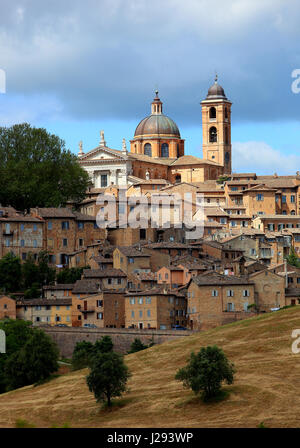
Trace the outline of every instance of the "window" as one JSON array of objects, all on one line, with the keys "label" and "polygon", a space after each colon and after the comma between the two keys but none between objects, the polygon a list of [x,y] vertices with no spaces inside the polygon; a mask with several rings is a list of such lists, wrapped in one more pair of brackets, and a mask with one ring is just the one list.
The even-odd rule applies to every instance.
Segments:
[{"label": "window", "polygon": [[4,309],[7,309],[7,304],[4,304]]},{"label": "window", "polygon": [[227,303],[227,311],[234,311],[234,304],[232,303]]},{"label": "window", "polygon": [[10,240],[8,239],[6,239],[5,244],[6,247],[10,247]]},{"label": "window", "polygon": [[115,320],[118,320],[118,313],[116,311],[115,316]]},{"label": "window", "polygon": [[259,194],[261,193],[257,194],[256,199],[258,201],[263,201],[264,199],[264,198],[263,194]]},{"label": "window", "polygon": [[291,203],[295,203],[295,195],[291,195]]},{"label": "window", "polygon": [[134,258],[130,257],[129,256],[128,262],[131,264],[135,263],[134,262]]},{"label": "window", "polygon": [[151,310],[147,310],[147,317],[151,317]]},{"label": "window", "polygon": [[143,304],[143,299],[144,298],[140,297],[138,299],[138,304]]},{"label": "window", "polygon": [[22,253],[22,260],[25,261],[27,257],[27,253]]},{"label": "window", "polygon": [[213,297],[217,297],[218,295],[218,290],[212,290],[212,295]]},{"label": "window", "polygon": [[25,241],[23,240],[21,240],[21,247],[24,247],[25,245]]},{"label": "window", "polygon": [[243,297],[249,297],[250,295],[249,290],[243,290]]},{"label": "window", "polygon": [[107,282],[110,286],[112,283],[112,278],[108,278],[107,281]]},{"label": "window", "polygon": [[212,119],[216,119],[216,109],[215,107],[211,107],[209,111],[209,118]]},{"label": "window", "polygon": [[135,312],[133,311],[131,311],[131,317],[134,318],[135,316]]},{"label": "window", "polygon": [[231,189],[231,191],[238,191],[238,187],[234,186],[232,186]]},{"label": "window", "polygon": [[275,229],[275,225],[273,223],[269,223],[268,226],[267,225],[269,231],[274,231]]},{"label": "window", "polygon": [[174,303],[174,298],[173,297],[169,297],[168,300],[169,303],[172,304]]},{"label": "window", "polygon": [[165,274],[165,279],[168,279],[168,273]]},{"label": "window", "polygon": [[96,306],[99,307],[103,307],[103,300],[97,300],[96,302]]},{"label": "window", "polygon": [[161,157],[169,157],[169,147],[167,143],[163,143],[161,147]]},{"label": "window", "polygon": [[68,239],[64,238],[63,241],[63,246],[66,247],[68,246]]},{"label": "window", "polygon": [[69,322],[70,322],[70,316],[68,314],[66,317],[66,321]]},{"label": "window", "polygon": [[20,229],[22,231],[24,231],[24,226],[25,228],[24,224],[21,224]]},{"label": "window", "polygon": [[84,228],[84,222],[83,222],[79,221],[81,222],[77,222],[77,226],[79,230],[83,230]]},{"label": "window", "polygon": [[214,126],[210,128],[209,133],[209,142],[212,143],[217,142],[217,131],[216,126],[215,128]]},{"label": "window", "polygon": [[122,279],[121,278],[117,278],[117,284],[121,284],[122,283]]},{"label": "window", "polygon": [[107,174],[103,174],[102,176],[101,174],[101,187],[106,187],[108,183],[107,178]]},{"label": "window", "polygon": [[104,313],[100,312],[98,313],[97,314],[97,319],[102,320],[103,318],[103,314]]},{"label": "window", "polygon": [[81,237],[79,240],[79,246],[83,246],[83,240]]},{"label": "window", "polygon": [[140,239],[146,239],[146,229],[140,229],[140,233],[139,231],[140,235]]},{"label": "window", "polygon": [[37,231],[37,224],[33,224],[33,231]]},{"label": "window", "polygon": [[62,230],[69,230],[69,221],[63,221],[61,224]]},{"label": "window", "polygon": [[52,230],[52,221],[48,221],[48,230]]},{"label": "window", "polygon": [[150,143],[146,143],[144,146],[144,154],[150,157],[152,157],[152,148]]},{"label": "window", "polygon": [[33,241],[33,247],[36,248],[37,248],[37,241],[35,238]]},{"label": "window", "polygon": [[285,204],[286,202],[286,195],[282,195],[282,203]]},{"label": "window", "polygon": [[229,297],[233,297],[234,293],[234,291],[232,290],[227,290],[227,296]]},{"label": "window", "polygon": [[146,304],[151,304],[151,297],[146,297]]},{"label": "window", "polygon": [[139,312],[139,317],[142,318],[143,316],[143,312],[141,309]]},{"label": "window", "polygon": [[135,298],[133,297],[131,298],[130,299],[130,304],[135,304]]}]

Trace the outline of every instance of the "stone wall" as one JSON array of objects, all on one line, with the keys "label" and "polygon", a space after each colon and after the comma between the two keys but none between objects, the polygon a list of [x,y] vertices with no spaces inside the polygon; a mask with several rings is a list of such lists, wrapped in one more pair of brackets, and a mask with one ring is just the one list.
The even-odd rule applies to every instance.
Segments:
[{"label": "stone wall", "polygon": [[62,357],[71,358],[76,343],[82,341],[89,341],[93,343],[98,339],[106,335],[110,336],[114,344],[114,351],[121,353],[126,353],[130,348],[131,344],[135,338],[139,338],[145,344],[149,344],[153,340],[155,344],[160,344],[164,342],[182,337],[186,337],[192,334],[192,331],[176,330],[172,331],[166,330],[159,330],[117,329],[108,328],[98,329],[87,329],[72,327],[69,328],[65,327],[42,327],[47,334],[57,343]]}]

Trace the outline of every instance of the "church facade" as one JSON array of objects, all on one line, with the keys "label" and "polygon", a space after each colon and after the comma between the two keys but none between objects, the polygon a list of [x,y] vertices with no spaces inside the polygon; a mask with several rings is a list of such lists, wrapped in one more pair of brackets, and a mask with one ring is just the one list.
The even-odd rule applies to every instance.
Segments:
[{"label": "church facade", "polygon": [[203,182],[207,180],[214,180],[222,175],[231,173],[231,103],[226,97],[223,88],[219,85],[216,77],[215,82],[208,91],[207,97],[201,103],[202,109],[203,159],[190,155],[185,155],[185,140],[181,138],[180,132],[176,123],[163,113],[163,104],[160,99],[157,91],[151,106],[150,115],[141,120],[136,129],[133,138],[130,142],[130,151],[127,150],[126,143],[123,138],[122,150],[117,150],[107,147],[102,130],[99,146],[85,154],[80,141],[78,159],[79,163],[88,173],[94,188],[104,188],[110,185],[130,185],[141,179],[166,179],[172,183],[189,182]]}]

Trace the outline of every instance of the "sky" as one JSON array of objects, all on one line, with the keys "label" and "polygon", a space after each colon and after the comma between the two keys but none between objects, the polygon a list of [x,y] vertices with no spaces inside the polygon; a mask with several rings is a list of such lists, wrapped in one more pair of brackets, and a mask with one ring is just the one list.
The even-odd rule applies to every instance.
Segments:
[{"label": "sky", "polygon": [[82,140],[85,153],[99,145],[100,130],[104,130],[107,146],[121,150],[123,137],[129,143],[139,122],[150,113],[150,106],[156,87],[163,102],[164,113],[176,122],[185,141],[185,153],[202,157],[201,101],[214,81],[216,71],[228,98],[232,101],[232,125],[233,171],[255,172],[259,174],[294,174],[300,167],[300,93],[292,85],[300,76],[294,77],[300,67],[300,2],[296,0],[180,0],[54,0],[0,0],[0,126],[9,126],[16,123],[27,122],[34,126],[43,127],[65,140],[67,146],[73,153],[78,153],[78,142]]}]

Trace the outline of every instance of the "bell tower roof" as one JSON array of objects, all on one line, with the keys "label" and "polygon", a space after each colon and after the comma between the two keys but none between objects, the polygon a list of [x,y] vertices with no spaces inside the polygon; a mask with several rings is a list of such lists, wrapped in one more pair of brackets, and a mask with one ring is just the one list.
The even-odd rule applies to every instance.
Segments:
[{"label": "bell tower roof", "polygon": [[223,99],[227,100],[224,90],[221,85],[218,84],[218,76],[216,73],[214,84],[209,88],[206,100]]}]

